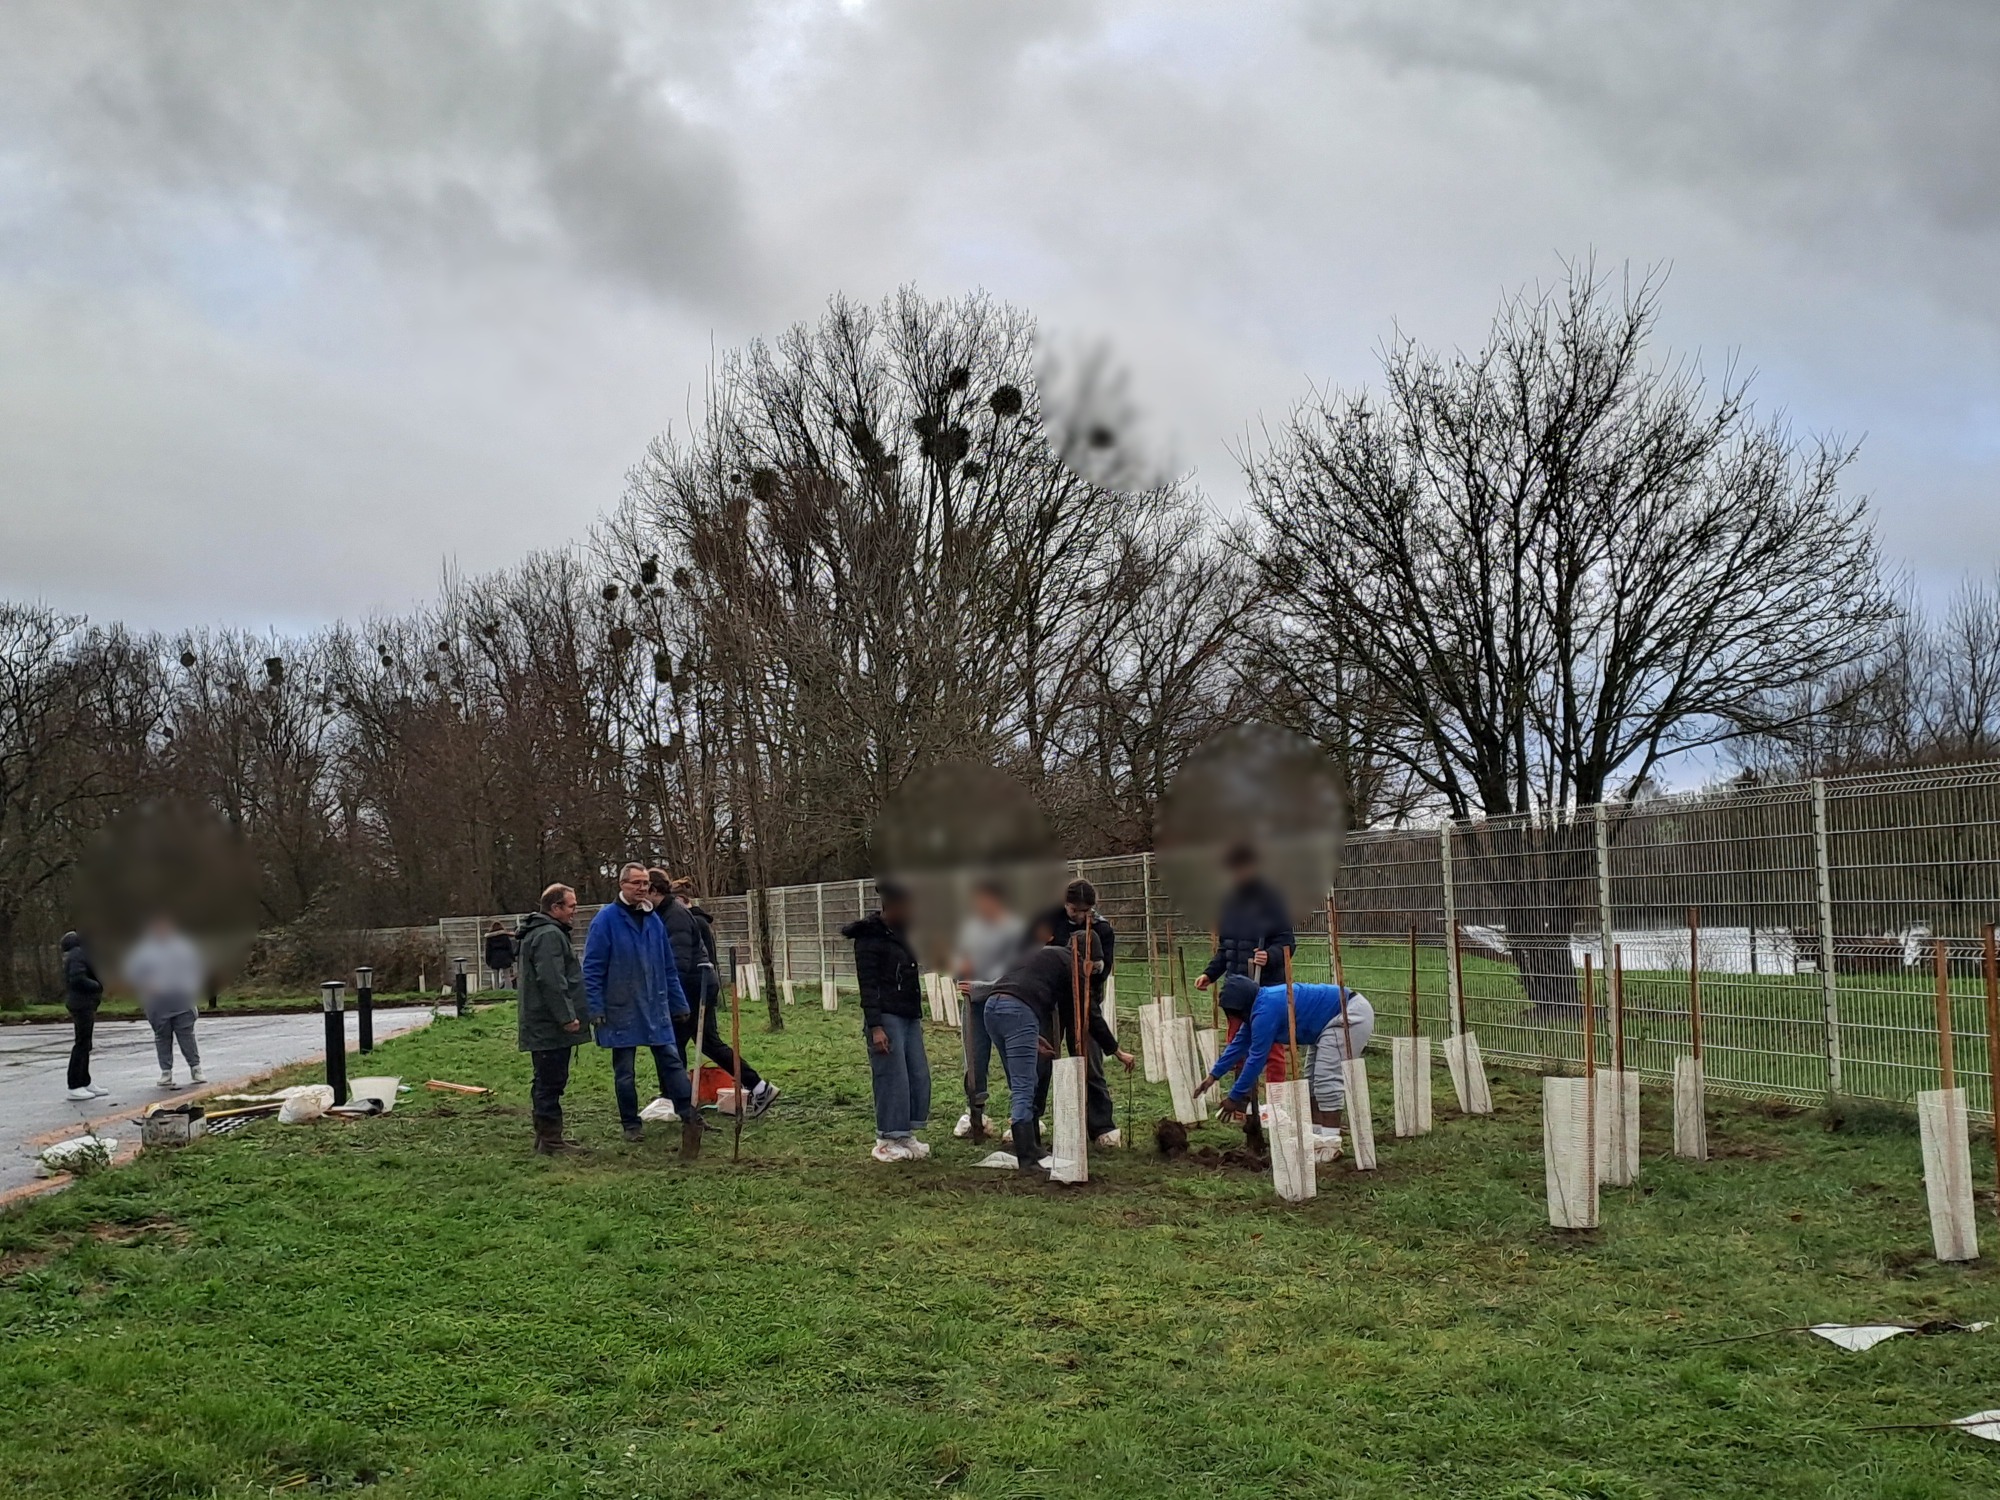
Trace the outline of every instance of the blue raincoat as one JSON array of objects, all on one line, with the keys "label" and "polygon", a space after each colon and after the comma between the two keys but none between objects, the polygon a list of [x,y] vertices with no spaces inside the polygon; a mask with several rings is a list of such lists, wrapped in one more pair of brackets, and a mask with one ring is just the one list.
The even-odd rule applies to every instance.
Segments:
[{"label": "blue raincoat", "polygon": [[598,910],[588,929],[582,964],[587,1006],[599,1047],[677,1046],[675,1018],[689,1015],[690,1007],[680,983],[666,927],[652,915],[615,900]]}]

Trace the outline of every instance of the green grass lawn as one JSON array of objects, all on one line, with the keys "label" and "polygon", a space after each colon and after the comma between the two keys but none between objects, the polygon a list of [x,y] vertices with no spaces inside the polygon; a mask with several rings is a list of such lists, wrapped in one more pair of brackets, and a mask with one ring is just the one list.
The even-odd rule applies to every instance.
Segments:
[{"label": "green grass lawn", "polygon": [[[381,1070],[494,1085],[491,1102],[417,1092],[385,1120],[252,1129],[92,1178],[0,1221],[0,1495],[151,1499],[357,1492],[386,1497],[935,1496],[1985,1497],[2000,1493],[2000,1450],[1954,1433],[1859,1431],[2000,1406],[2000,1333],[1899,1339],[1857,1356],[1802,1336],[1702,1347],[1702,1340],[1820,1319],[1977,1319],[2000,1313],[2000,1278],[1931,1262],[1915,1137],[1879,1115],[1868,1133],[1831,1133],[1795,1107],[1716,1101],[1708,1165],[1671,1160],[1665,1096],[1648,1096],[1642,1187],[1606,1191],[1601,1231],[1565,1236],[1545,1227],[1535,1078],[1497,1070],[1494,1119],[1456,1119],[1441,1069],[1437,1133],[1408,1144],[1389,1138],[1387,1060],[1374,1062],[1382,1171],[1324,1168],[1315,1202],[1281,1206],[1263,1173],[1120,1152],[1095,1156],[1091,1184],[1066,1190],[973,1169],[976,1148],[948,1137],[958,1104],[955,1035],[931,1032],[939,1085],[931,1161],[888,1168],[871,1162],[867,1078],[851,999],[836,1016],[800,1005],[780,1037],[752,1029],[745,1049],[786,1091],[731,1165],[724,1131],[692,1168],[677,1161],[673,1126],[632,1147],[617,1139],[605,1059],[585,1048],[572,1089],[572,1130],[597,1149],[574,1163],[530,1156],[526,1072],[505,1005],[378,1049]],[[1156,1118],[1165,1090],[1140,1085],[1135,1117]]]}]

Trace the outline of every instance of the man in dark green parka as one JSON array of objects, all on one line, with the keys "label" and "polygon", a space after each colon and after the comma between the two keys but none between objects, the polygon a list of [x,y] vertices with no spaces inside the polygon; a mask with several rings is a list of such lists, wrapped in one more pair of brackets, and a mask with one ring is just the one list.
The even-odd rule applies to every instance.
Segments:
[{"label": "man in dark green parka", "polygon": [[536,1154],[553,1155],[586,1149],[563,1136],[562,1098],[568,1082],[573,1049],[590,1039],[582,969],[573,944],[571,926],[578,906],[574,889],[559,884],[548,887],[540,897],[540,909],[523,920],[518,931],[518,1047],[530,1054],[533,1066],[532,1105]]}]

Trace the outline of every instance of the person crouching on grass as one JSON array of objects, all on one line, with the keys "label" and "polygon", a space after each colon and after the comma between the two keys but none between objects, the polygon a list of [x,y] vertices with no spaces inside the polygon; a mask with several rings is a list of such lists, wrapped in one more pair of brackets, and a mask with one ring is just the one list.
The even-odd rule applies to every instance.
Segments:
[{"label": "person crouching on grass", "polygon": [[[1333,984],[1296,984],[1291,987],[1298,1043],[1314,1049],[1310,1075],[1315,1123],[1338,1127],[1344,1102],[1344,1081],[1341,1068],[1349,1038],[1358,1057],[1371,1038],[1376,1016],[1369,1001],[1359,993]],[[1288,1016],[1286,987],[1281,984],[1258,988],[1248,1006],[1248,1020],[1239,1027],[1211,1071],[1195,1089],[1198,1098],[1233,1071],[1237,1074],[1235,1085],[1218,1108],[1222,1120],[1244,1119],[1255,1104],[1257,1085],[1276,1046],[1289,1040],[1291,1020]],[[1248,985],[1239,975],[1229,982]]]},{"label": "person crouching on grass", "polygon": [[679,981],[665,926],[652,915],[648,866],[629,862],[621,868],[617,898],[596,912],[588,932],[582,964],[586,1001],[598,1046],[611,1051],[615,1092],[625,1139],[636,1142],[644,1138],[635,1077],[636,1050],[643,1045],[651,1051],[661,1095],[670,1101],[683,1125],[681,1148],[683,1159],[693,1159],[699,1152],[703,1126],[692,1098],[689,1077],[677,1044],[676,1024],[691,1024],[691,1011]]},{"label": "person crouching on grass", "polygon": [[[1000,1054],[1009,1089],[1010,1132],[1018,1168],[1024,1171],[1038,1171],[1044,1158],[1035,1105],[1048,1086],[1049,1069],[1058,1054],[1054,1039],[1061,1035],[1060,1017],[1074,1012],[1074,962],[1070,949],[1056,943],[1053,920],[1046,914],[1035,922],[1031,947],[992,984],[985,998],[985,1031]],[[1103,1052],[1115,1056],[1129,1073],[1136,1062],[1132,1053],[1122,1050],[1099,1011],[1092,1009],[1085,1020],[1091,1038]]]},{"label": "person crouching on grass", "polygon": [[842,934],[853,941],[876,1116],[875,1160],[887,1163],[928,1157],[930,1148],[916,1134],[927,1127],[932,1083],[923,1039],[920,969],[908,936],[911,912],[908,890],[886,878],[876,885],[879,909],[842,928]]}]

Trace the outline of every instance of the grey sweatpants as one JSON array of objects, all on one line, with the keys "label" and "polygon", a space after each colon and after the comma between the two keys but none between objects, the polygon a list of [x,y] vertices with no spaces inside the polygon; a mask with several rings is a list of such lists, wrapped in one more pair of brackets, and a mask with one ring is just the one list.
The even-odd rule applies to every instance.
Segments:
[{"label": "grey sweatpants", "polygon": [[1347,1040],[1351,1036],[1355,1056],[1360,1056],[1372,1035],[1376,1014],[1364,995],[1354,994],[1349,1002],[1345,1032],[1338,1016],[1326,1026],[1314,1048],[1310,1071],[1311,1089],[1316,1108],[1327,1111],[1338,1110],[1344,1105],[1345,1088],[1341,1065],[1347,1055]]},{"label": "grey sweatpants", "polygon": [[200,1066],[199,1050],[195,1038],[196,1013],[190,1009],[155,1018],[149,1018],[154,1034],[160,1068],[163,1073],[171,1072],[173,1067],[174,1046],[177,1039],[182,1054],[191,1070]]}]

